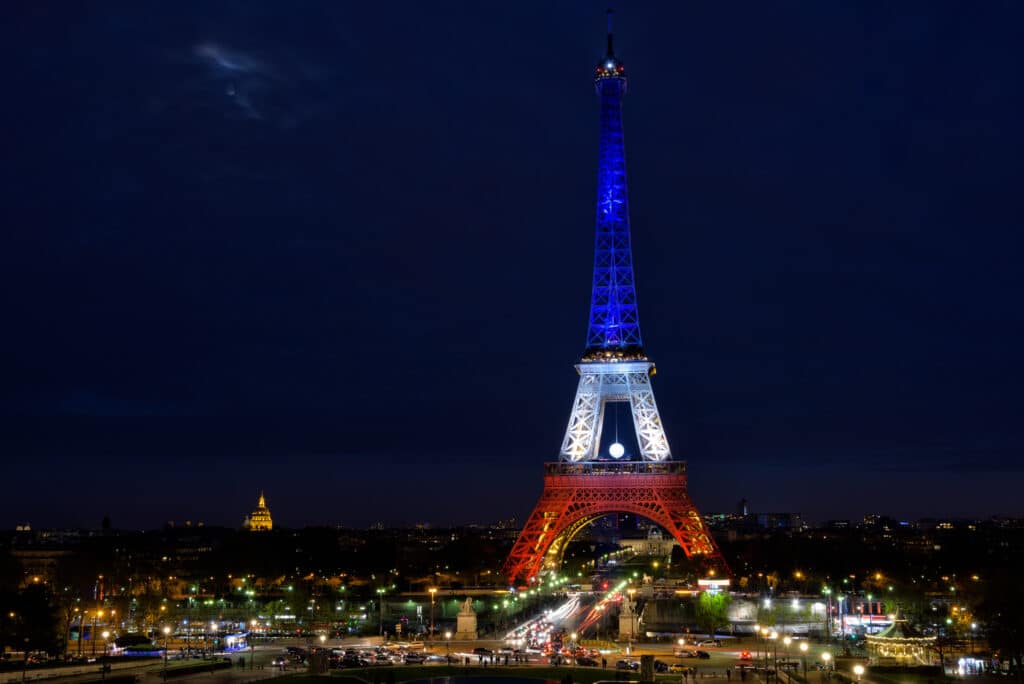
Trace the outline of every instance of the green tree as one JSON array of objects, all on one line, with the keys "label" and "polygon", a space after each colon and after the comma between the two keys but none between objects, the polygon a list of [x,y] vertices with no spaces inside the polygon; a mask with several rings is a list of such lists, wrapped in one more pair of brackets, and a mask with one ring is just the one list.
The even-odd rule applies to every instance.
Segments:
[{"label": "green tree", "polygon": [[709,636],[714,639],[717,627],[728,625],[728,609],[731,603],[731,596],[727,593],[705,591],[699,595],[696,607],[696,616],[700,625],[706,629]]},{"label": "green tree", "polygon": [[1009,572],[1004,576],[993,582],[989,582],[985,592],[985,596],[978,610],[978,615],[984,622],[985,630],[989,644],[993,650],[997,651],[1001,659],[1010,663],[1011,670],[1016,672],[1018,681],[1024,682],[1024,588],[1019,581],[1017,573]]}]

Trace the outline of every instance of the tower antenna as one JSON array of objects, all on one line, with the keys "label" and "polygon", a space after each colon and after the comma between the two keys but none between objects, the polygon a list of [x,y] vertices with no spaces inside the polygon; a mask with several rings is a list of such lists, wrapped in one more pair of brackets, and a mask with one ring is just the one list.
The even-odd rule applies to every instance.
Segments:
[{"label": "tower antenna", "polygon": [[613,18],[614,10],[610,8],[607,11],[607,57],[614,57],[613,46]]}]

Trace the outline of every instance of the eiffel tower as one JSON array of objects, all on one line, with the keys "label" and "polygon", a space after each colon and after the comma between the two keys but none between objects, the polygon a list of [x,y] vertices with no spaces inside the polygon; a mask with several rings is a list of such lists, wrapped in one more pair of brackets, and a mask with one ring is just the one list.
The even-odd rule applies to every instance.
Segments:
[{"label": "eiffel tower", "polygon": [[[611,15],[609,11],[606,57],[596,66],[595,87],[600,99],[600,136],[596,220],[596,238],[592,296],[586,349],[576,368],[580,379],[558,461],[545,464],[544,490],[502,569],[512,583],[534,581],[540,572],[559,568],[567,542],[594,520],[609,513],[630,513],[649,519],[667,530],[690,558],[706,561],[702,564],[728,573],[725,562],[688,494],[685,462],[672,459],[650,381],[656,367],[644,353],[639,323],[629,227],[622,103],[627,88],[626,68],[614,54]],[[638,459],[623,459],[625,448],[616,440],[605,455],[599,453],[606,407],[617,403],[629,404],[639,450]]]}]

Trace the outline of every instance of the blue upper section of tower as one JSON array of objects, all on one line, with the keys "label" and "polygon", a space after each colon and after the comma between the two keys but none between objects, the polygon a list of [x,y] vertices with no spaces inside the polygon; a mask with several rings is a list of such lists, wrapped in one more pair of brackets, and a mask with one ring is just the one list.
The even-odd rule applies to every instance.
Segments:
[{"label": "blue upper section of tower", "polygon": [[639,324],[630,239],[624,136],[622,120],[622,101],[627,85],[625,68],[614,54],[609,13],[608,52],[595,69],[595,87],[600,99],[600,139],[596,218],[596,240],[591,310],[584,361],[613,361],[645,358]]}]

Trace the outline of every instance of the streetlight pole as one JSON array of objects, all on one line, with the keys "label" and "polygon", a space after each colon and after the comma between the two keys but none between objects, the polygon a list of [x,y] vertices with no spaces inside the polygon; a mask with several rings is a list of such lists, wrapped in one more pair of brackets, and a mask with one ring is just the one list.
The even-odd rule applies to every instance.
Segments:
[{"label": "streetlight pole", "polygon": [[451,633],[450,631],[446,631],[444,636],[446,641],[446,663],[450,665],[451,664],[450,655],[450,643]]},{"label": "streetlight pole", "polygon": [[823,669],[822,673],[824,678],[830,678],[829,663],[831,656],[830,652],[826,651],[821,654],[821,658],[823,662]]},{"label": "streetlight pole", "polygon": [[[772,631],[769,635],[768,639],[772,640],[772,655],[773,669],[776,682],[779,680],[778,674],[777,655],[777,650],[778,632]],[[767,659],[767,652],[766,654],[766,661]]]},{"label": "streetlight pole", "polygon": [[384,625],[383,621],[384,617],[384,594],[386,590],[382,588],[378,588],[376,591],[378,595],[379,603],[379,633],[382,638],[384,635]]},{"label": "streetlight pole", "polygon": [[803,677],[806,683],[807,675],[807,667],[806,656],[809,646],[806,641],[801,641],[799,648],[801,652]]},{"label": "streetlight pole", "polygon": [[853,669],[854,674],[856,674],[858,683],[861,679],[861,678],[865,671],[864,665],[856,664]]},{"label": "streetlight pole", "polygon": [[250,650],[250,670],[254,670],[254,658],[255,636],[255,629],[258,623],[256,619],[251,619],[250,624],[249,642]]},{"label": "streetlight pole", "polygon": [[105,630],[102,634],[104,641],[103,655],[101,659],[101,680],[105,680],[105,676],[108,666],[107,659],[107,655],[109,648],[109,644],[108,640],[111,632]]},{"label": "streetlight pole", "polygon": [[163,678],[166,682],[167,677],[168,657],[168,640],[170,631],[170,627],[164,626],[162,631],[164,636],[163,673]]},{"label": "streetlight pole", "polygon": [[102,616],[102,610],[98,610],[93,613],[93,620],[92,627],[90,631],[91,651],[91,655],[94,656],[96,655],[96,651],[95,647],[96,643],[96,631],[97,618]]},{"label": "streetlight pole", "polygon": [[635,635],[635,630],[634,626],[635,622],[635,613],[636,607],[633,598],[637,589],[633,588],[629,588],[627,592],[629,596],[630,614],[630,623],[629,636],[627,644],[627,655],[631,654],[631,647],[632,641]]},{"label": "streetlight pole", "polygon": [[430,641],[432,646],[434,640],[434,633],[435,627],[434,623],[435,599],[437,591],[437,587],[431,587],[429,590],[431,602],[430,607]]}]

